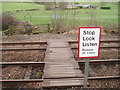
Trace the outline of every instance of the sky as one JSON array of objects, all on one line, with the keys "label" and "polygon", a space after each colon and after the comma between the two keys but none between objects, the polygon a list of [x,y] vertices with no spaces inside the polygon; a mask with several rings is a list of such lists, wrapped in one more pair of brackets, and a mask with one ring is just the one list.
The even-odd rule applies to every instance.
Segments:
[{"label": "sky", "polygon": [[[55,2],[53,1],[62,2],[66,2],[64,1],[69,2],[102,2],[100,1],[109,2],[116,2],[120,1],[120,0],[35,0],[38,2]],[[23,2],[33,2],[33,0],[0,0],[0,1],[5,2],[5,1],[8,2],[8,1],[10,2],[14,1],[12,2],[18,2],[16,1]]]}]

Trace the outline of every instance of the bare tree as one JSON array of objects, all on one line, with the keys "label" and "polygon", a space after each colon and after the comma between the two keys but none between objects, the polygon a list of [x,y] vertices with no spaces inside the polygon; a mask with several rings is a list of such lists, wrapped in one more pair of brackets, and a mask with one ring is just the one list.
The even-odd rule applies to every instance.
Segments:
[{"label": "bare tree", "polygon": [[54,3],[52,2],[45,2],[44,5],[45,5],[45,9],[48,10],[53,10],[54,8]]},{"label": "bare tree", "polygon": [[66,2],[59,2],[59,8],[62,9],[62,10],[67,8],[68,3]]}]

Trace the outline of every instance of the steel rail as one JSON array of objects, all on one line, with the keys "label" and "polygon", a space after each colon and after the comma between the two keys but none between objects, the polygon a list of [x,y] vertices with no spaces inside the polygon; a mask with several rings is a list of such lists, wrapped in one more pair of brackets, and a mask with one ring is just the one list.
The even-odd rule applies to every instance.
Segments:
[{"label": "steel rail", "polygon": [[[104,46],[100,47],[100,49],[119,49],[120,47],[120,46]],[[78,49],[78,47],[71,47],[71,49]]]},{"label": "steel rail", "polygon": [[1,48],[0,51],[17,51],[28,50],[28,51],[33,50],[46,50],[46,47],[41,47],[39,48]]},{"label": "steel rail", "polygon": [[5,83],[20,82],[24,82],[22,83],[27,82],[43,82],[44,79],[9,79],[7,80],[0,80],[0,82]]},{"label": "steel rail", "polygon": [[21,65],[19,66],[24,65],[33,65],[31,66],[36,65],[41,65],[39,64],[43,65],[48,62],[0,62],[0,65],[4,65],[2,66],[7,65],[5,66],[12,65]]},{"label": "steel rail", "polygon": [[[104,40],[101,40],[100,43],[120,43],[120,40],[106,40],[108,41]],[[68,41],[68,43],[78,43],[78,41],[76,40],[72,41]]]},{"label": "steel rail", "polygon": [[[120,62],[120,59],[110,59],[106,60],[89,60],[89,63],[105,63],[103,62],[107,63]],[[80,64],[85,63],[85,60],[80,60],[82,61],[76,61]]]},{"label": "steel rail", "polygon": [[120,76],[101,76],[99,77],[88,77],[88,80],[98,80],[101,79],[99,80],[104,79],[120,79]]},{"label": "steel rail", "polygon": [[45,42],[0,42],[0,44],[5,45],[13,45],[17,44],[17,45],[21,44],[25,45],[23,44],[47,44],[47,42],[43,41]]}]

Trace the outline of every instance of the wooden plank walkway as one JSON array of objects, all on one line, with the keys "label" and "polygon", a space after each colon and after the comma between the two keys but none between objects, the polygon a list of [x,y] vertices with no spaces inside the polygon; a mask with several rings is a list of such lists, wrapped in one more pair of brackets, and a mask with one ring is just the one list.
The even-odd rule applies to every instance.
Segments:
[{"label": "wooden plank walkway", "polygon": [[77,62],[76,62],[74,58],[70,47],[67,41],[59,40],[49,40],[48,42],[48,46],[46,52],[45,58],[45,62],[49,62],[50,63],[45,64],[43,77],[44,79],[43,83],[43,87],[65,87],[70,86],[68,87],[77,86],[81,86],[79,87],[83,86],[84,80],[79,78],[83,78],[84,76],[82,72],[79,68],[79,66]]}]

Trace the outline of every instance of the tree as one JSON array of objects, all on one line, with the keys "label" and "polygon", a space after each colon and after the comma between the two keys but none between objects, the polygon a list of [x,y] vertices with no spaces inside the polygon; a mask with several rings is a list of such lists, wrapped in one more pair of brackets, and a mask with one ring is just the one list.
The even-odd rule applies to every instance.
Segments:
[{"label": "tree", "polygon": [[58,5],[59,3],[59,8],[62,9],[66,9],[68,4],[67,2],[59,2]]},{"label": "tree", "polygon": [[44,5],[45,5],[45,9],[48,10],[52,10],[56,7],[54,7],[54,3],[52,2],[45,2]]}]

